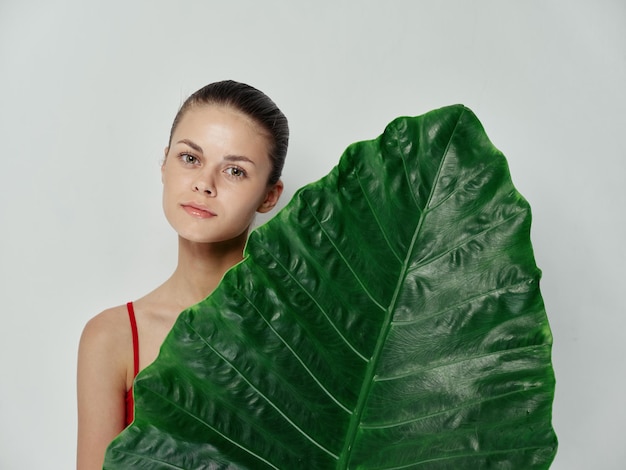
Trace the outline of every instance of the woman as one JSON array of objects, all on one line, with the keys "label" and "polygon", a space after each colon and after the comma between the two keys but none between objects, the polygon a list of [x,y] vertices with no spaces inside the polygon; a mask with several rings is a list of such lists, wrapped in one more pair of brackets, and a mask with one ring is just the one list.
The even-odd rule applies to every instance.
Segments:
[{"label": "woman", "polygon": [[216,287],[227,270],[241,260],[249,229],[256,212],[266,213],[276,205],[283,189],[280,177],[287,149],[289,131],[286,118],[271,100],[259,90],[238,82],[227,81],[210,84],[199,90],[187,99],[174,119],[162,167],[163,205],[166,218],[178,234],[178,264],[171,277],[149,294],[131,303],[106,310],[90,320],[85,327],[80,342],[78,358],[78,429],[77,469],[102,469],[105,450],[110,441],[130,423],[133,415],[132,386],[135,374],[154,360],[164,339],[181,311],[207,297]]}]

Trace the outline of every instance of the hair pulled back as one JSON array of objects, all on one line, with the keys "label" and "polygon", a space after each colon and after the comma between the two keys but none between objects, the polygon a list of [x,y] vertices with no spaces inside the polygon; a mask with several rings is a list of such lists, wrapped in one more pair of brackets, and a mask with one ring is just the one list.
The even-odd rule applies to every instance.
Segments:
[{"label": "hair pulled back", "polygon": [[187,110],[198,105],[218,105],[230,107],[246,115],[266,131],[270,140],[269,156],[272,164],[272,169],[269,177],[268,184],[275,184],[280,178],[287,152],[289,137],[289,130],[287,118],[272,100],[261,91],[247,84],[230,80],[225,80],[209,84],[198,90],[188,97],[180,108],[175,117],[171,128],[169,141],[171,146],[171,140],[175,130]]}]

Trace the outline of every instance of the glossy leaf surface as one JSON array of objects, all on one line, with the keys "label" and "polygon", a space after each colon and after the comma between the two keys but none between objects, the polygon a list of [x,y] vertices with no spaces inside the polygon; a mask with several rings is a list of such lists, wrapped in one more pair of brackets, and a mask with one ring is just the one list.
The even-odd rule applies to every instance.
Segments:
[{"label": "glossy leaf surface", "polygon": [[556,439],[551,424],[554,378],[551,363],[551,336],[539,288],[540,270],[536,267],[529,235],[531,219],[529,206],[512,184],[504,156],[491,144],[474,114],[462,106],[449,106],[418,117],[395,119],[378,139],[357,143],[347,148],[337,168],[320,181],[304,187],[274,219],[251,234],[244,261],[229,271],[216,291],[206,300],[182,313],[155,362],[139,375],[135,383],[136,421],[113,442],[107,453],[105,468],[342,469],[518,469],[547,468],[556,453]]}]

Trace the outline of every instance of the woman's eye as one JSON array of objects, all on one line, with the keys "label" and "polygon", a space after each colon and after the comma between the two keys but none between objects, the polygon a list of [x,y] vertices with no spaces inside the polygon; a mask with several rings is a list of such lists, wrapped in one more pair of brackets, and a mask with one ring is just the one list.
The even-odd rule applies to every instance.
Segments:
[{"label": "woman's eye", "polygon": [[184,163],[193,164],[197,163],[197,158],[194,156],[190,154],[183,154],[182,153],[181,158]]},{"label": "woman's eye", "polygon": [[229,175],[230,175],[234,177],[240,178],[246,176],[246,172],[241,168],[237,167],[230,167],[226,170]]}]

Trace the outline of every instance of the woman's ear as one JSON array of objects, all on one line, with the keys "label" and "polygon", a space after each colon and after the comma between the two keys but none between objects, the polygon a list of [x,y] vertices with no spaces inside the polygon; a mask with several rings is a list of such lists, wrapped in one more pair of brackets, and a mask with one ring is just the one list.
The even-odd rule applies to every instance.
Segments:
[{"label": "woman's ear", "polygon": [[275,207],[283,191],[284,186],[281,180],[270,187],[267,192],[265,198],[261,204],[257,209],[257,212],[262,213],[268,212]]}]

